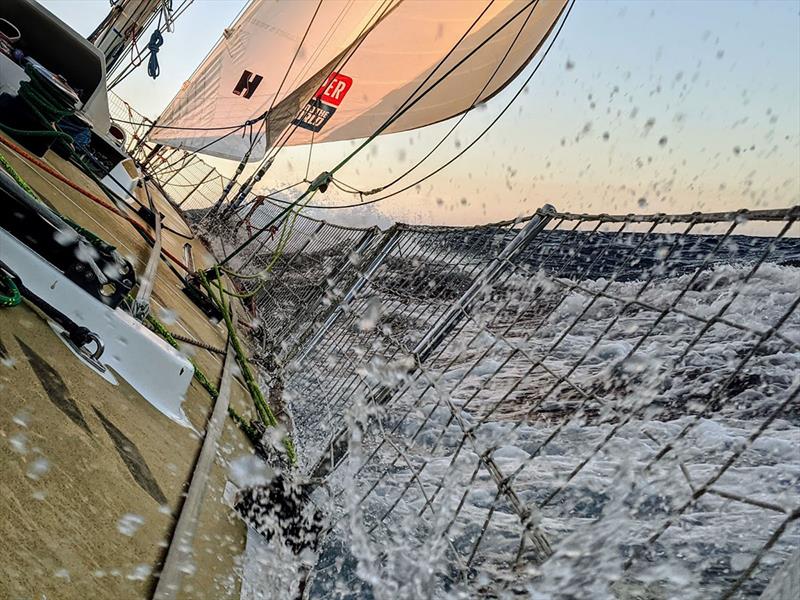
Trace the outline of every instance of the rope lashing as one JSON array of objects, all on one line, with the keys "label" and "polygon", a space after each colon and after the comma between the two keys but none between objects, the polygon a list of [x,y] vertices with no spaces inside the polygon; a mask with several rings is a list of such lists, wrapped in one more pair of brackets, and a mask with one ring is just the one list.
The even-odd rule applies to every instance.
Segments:
[{"label": "rope lashing", "polygon": [[[258,385],[240,341],[232,319],[230,309],[225,300],[225,294],[233,295],[226,291],[222,284],[220,270],[215,267],[216,282],[219,293],[214,292],[212,286],[202,270],[198,272],[201,284],[205,289],[210,299],[215,303],[222,313],[227,330],[229,342],[234,350],[237,362],[240,368],[255,408],[261,422],[266,427],[277,427],[279,423]],[[291,464],[296,464],[297,457],[291,437],[287,434],[283,441],[287,456]]]},{"label": "rope lashing", "polygon": [[148,43],[147,48],[150,52],[147,70],[149,76],[155,80],[160,74],[160,68],[157,56],[158,52],[164,41],[160,29],[156,28],[153,32]]}]

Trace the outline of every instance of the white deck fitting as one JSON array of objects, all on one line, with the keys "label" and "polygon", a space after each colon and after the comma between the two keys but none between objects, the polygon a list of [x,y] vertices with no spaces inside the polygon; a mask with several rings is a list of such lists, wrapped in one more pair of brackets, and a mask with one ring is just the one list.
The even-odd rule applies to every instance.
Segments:
[{"label": "white deck fitting", "polygon": [[122,310],[113,309],[92,297],[42,258],[4,230],[0,228],[0,259],[21,278],[25,287],[78,324],[86,327],[99,336],[106,348],[99,361],[122,377],[146,400],[167,417],[187,427],[191,426],[182,409],[181,405],[194,375],[194,368],[190,361],[155,334]]},{"label": "white deck fitting", "polygon": [[[108,175],[101,179],[101,183],[117,197],[121,201],[133,208],[135,207],[131,198],[140,180],[129,173],[130,166],[126,168],[125,162],[132,164],[131,159],[127,158],[115,165]],[[131,168],[135,169],[135,166]]]}]

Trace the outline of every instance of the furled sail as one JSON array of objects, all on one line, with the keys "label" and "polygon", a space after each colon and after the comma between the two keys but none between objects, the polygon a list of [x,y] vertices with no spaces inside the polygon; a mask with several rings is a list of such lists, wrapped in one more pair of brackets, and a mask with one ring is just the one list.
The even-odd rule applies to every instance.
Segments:
[{"label": "furled sail", "polygon": [[[421,97],[383,132],[387,133],[415,129],[450,118],[493,96],[512,80],[531,59],[557,21],[568,0],[387,0],[379,1],[349,0],[297,1],[255,0],[223,37],[165,111],[150,137],[151,141],[239,160],[252,148],[250,159],[255,160],[276,143],[293,145],[351,139],[368,137],[400,108]],[[232,133],[234,126],[266,115],[267,119]]]}]

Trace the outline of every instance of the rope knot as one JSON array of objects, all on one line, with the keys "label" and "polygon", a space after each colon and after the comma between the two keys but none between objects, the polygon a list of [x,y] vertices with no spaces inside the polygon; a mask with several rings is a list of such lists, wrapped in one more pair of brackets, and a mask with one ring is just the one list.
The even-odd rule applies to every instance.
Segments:
[{"label": "rope knot", "polygon": [[332,181],[333,177],[330,172],[324,171],[313,180],[310,184],[309,190],[314,191],[319,190],[320,192],[325,193],[329,185]]},{"label": "rope knot", "polygon": [[148,75],[155,80],[160,74],[160,68],[157,57],[158,52],[164,41],[160,29],[156,28],[153,32],[148,43],[147,48],[150,51],[150,55],[148,63]]}]

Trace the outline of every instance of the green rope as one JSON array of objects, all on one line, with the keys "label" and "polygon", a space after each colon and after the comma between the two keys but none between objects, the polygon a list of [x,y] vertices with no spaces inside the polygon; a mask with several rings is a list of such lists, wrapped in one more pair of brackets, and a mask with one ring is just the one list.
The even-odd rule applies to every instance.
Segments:
[{"label": "green rope", "polygon": [[254,446],[260,442],[258,433],[254,427],[246,422],[246,420],[237,413],[233,407],[229,405],[228,410],[228,414]]},{"label": "green rope", "polygon": [[314,195],[313,192],[305,202],[303,206],[299,206],[292,210],[292,215],[290,219],[286,219],[282,225],[278,243],[269,264],[263,270],[256,274],[252,275],[244,275],[224,267],[220,267],[222,271],[231,276],[246,280],[251,280],[260,279],[259,283],[254,289],[244,293],[239,293],[224,289],[222,291],[229,296],[244,300],[254,296],[263,289],[267,282],[266,275],[270,274],[275,265],[283,254],[285,247],[292,235],[297,218],[304,207],[310,202]]},{"label": "green rope", "polygon": [[[198,272],[200,280],[208,295],[221,311],[229,334],[229,340],[233,348],[244,379],[259,418],[266,427],[275,427],[279,424],[256,381],[239,339],[228,307],[225,302],[225,291],[222,286],[221,279],[221,273],[216,269],[216,280],[219,292],[217,296],[203,271]],[[289,459],[292,464],[296,464],[296,453],[291,439],[288,435],[283,441]]]},{"label": "green rope", "polygon": [[[255,429],[229,405],[228,409],[228,413],[231,418],[253,445],[259,443],[259,435]],[[146,319],[151,328],[174,348],[179,349],[178,342],[167,328],[156,318],[149,314]],[[210,395],[215,401],[218,397],[219,393],[215,386],[211,383],[195,361],[190,358],[189,359],[194,368],[194,377],[198,382]]]},{"label": "green rope", "polygon": [[72,142],[73,138],[64,132],[56,130],[23,130],[11,127],[0,122],[0,128],[13,136],[40,137],[49,137],[62,140],[66,142]]},{"label": "green rope", "polygon": [[[38,202],[44,204],[42,200],[30,186],[19,174],[5,157],[0,153],[0,165],[28,195]],[[61,218],[77,232],[85,237],[95,246],[113,251],[114,249],[98,236],[92,232],[82,227],[70,219],[59,214]],[[0,306],[17,306],[21,301],[21,297],[17,288],[11,279],[4,275],[5,279],[2,280],[6,287],[13,292],[11,296],[0,295]]]},{"label": "green rope", "polygon": [[0,271],[0,307],[13,307],[19,305],[22,299],[18,288],[10,276]]},{"label": "green rope", "polygon": [[[85,237],[93,246],[100,248],[110,253],[117,249],[109,244],[95,233],[81,226],[66,216],[57,213],[64,221],[78,233]],[[19,186],[35,200],[43,204],[42,200],[23,178],[19,174],[3,155],[0,153],[0,165],[15,181]]]},{"label": "green rope", "polygon": [[20,83],[18,97],[23,100],[44,129],[40,130],[22,130],[0,122],[0,128],[12,135],[23,137],[48,137],[53,139],[71,152],[74,139],[68,134],[58,129],[56,124],[62,119],[75,113],[76,109],[66,97],[59,94],[38,70],[29,64],[25,67],[25,71],[31,80]]},{"label": "green rope", "polygon": [[103,239],[90,230],[86,229],[70,219],[62,215],[61,217],[67,224],[84,237],[94,246],[102,249],[110,253],[116,250],[116,247],[111,245]]},{"label": "green rope", "polygon": [[[227,308],[223,301],[222,310],[228,329],[231,343],[234,349],[237,360],[261,421],[268,426],[277,426],[278,422],[263,396],[256,382],[237,336]],[[232,419],[254,445],[259,441],[259,437],[255,429],[246,422],[230,405],[227,411]],[[178,342],[164,325],[152,315],[147,315],[146,320],[150,327],[174,348],[179,349]],[[196,363],[190,357],[189,359],[194,368],[194,377],[198,382],[215,400],[219,394],[215,386],[211,383]],[[296,462],[296,456],[293,445],[290,439],[285,439],[284,444],[292,464]],[[213,294],[206,278],[201,275],[201,280],[212,298],[219,306],[219,299]]]}]

